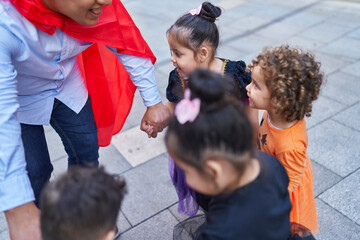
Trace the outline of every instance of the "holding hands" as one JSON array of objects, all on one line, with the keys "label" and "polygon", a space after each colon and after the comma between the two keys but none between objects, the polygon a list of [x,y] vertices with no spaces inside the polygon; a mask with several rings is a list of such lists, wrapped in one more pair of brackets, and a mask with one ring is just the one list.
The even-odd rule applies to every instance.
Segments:
[{"label": "holding hands", "polygon": [[169,109],[161,102],[157,104],[149,107],[148,107],[142,119],[140,127],[141,130],[146,132],[147,133],[149,138],[151,137],[156,138],[158,132],[162,132],[163,129],[168,125],[169,121],[171,115]]}]

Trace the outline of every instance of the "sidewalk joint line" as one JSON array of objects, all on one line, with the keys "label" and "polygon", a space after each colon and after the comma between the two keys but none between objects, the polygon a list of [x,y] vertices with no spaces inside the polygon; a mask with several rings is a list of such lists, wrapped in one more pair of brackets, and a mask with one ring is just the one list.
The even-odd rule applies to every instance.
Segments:
[{"label": "sidewalk joint line", "polygon": [[275,23],[280,22],[285,19],[296,14],[308,9],[319,3],[324,1],[325,0],[320,0],[299,8],[275,19],[269,22],[255,28],[251,30],[246,31],[243,33],[236,35],[224,40],[223,43],[227,43],[239,38],[242,38],[255,33],[258,31],[263,29]]}]

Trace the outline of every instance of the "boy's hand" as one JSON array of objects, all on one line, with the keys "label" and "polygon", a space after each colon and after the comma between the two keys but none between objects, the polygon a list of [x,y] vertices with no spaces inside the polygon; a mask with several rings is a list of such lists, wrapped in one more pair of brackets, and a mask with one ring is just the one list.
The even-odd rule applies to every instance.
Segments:
[{"label": "boy's hand", "polygon": [[9,226],[10,239],[15,240],[26,240],[30,239],[35,240],[41,240],[40,221],[40,212],[33,202],[30,202],[4,212]]},{"label": "boy's hand", "polygon": [[161,102],[157,104],[149,107],[148,107],[142,119],[140,128],[142,129],[140,130],[147,132],[148,136],[151,137],[156,137],[158,132],[161,132],[168,124],[170,117],[170,112],[168,108]]}]

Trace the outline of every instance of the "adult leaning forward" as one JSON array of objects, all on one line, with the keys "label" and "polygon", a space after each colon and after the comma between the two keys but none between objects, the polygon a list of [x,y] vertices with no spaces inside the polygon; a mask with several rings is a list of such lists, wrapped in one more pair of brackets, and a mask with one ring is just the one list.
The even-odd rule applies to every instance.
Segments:
[{"label": "adult leaning forward", "polygon": [[141,123],[142,131],[149,125],[155,128],[153,137],[162,130],[169,118],[169,112],[162,103],[154,77],[154,56],[127,12],[119,0],[0,0],[0,189],[0,210],[6,213],[11,239],[40,239],[38,211],[33,201],[37,204],[41,190],[48,181],[53,168],[51,164],[44,134],[43,125],[51,124],[60,136],[68,156],[68,165],[91,163],[98,164],[98,146],[105,146],[109,144],[112,135],[119,132],[130,110],[136,86],[138,88],[147,108]]}]

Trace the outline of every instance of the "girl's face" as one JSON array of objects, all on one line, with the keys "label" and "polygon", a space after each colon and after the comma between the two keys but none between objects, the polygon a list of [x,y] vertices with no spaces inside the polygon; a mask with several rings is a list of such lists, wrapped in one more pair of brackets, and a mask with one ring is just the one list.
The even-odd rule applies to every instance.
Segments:
[{"label": "girl's face", "polygon": [[262,73],[260,66],[255,66],[251,74],[252,81],[251,82],[246,88],[248,96],[250,101],[249,102],[250,107],[254,108],[259,109],[269,110],[270,102],[270,93],[266,85],[265,81],[264,76]]},{"label": "girl's face", "polygon": [[171,60],[173,64],[177,69],[178,72],[180,76],[184,78],[188,77],[191,72],[200,67],[200,62],[197,58],[196,54],[194,54],[193,50],[183,46],[183,45],[179,44],[174,37],[170,34],[169,34],[168,38],[168,42],[170,47],[171,53]]},{"label": "girl's face", "polygon": [[96,24],[99,20],[99,18],[102,13],[102,9],[104,5],[111,5],[112,0],[43,0],[46,6],[51,10],[62,14],[66,16],[83,25],[92,26]]},{"label": "girl's face", "polygon": [[186,179],[188,186],[200,193],[208,195],[214,195],[218,194],[218,190],[217,189],[214,181],[208,176],[206,174],[199,171],[194,167],[180,160],[175,157],[173,157],[174,160],[178,167],[179,167],[184,171]]}]

